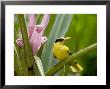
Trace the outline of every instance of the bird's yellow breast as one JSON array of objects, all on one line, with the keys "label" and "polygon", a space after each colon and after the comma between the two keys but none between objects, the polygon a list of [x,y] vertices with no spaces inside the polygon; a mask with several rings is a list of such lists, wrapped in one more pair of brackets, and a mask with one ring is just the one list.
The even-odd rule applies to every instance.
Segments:
[{"label": "bird's yellow breast", "polygon": [[54,43],[53,52],[54,56],[59,60],[62,60],[68,57],[69,57],[69,52],[68,54],[69,48],[63,44],[59,42],[58,43]]}]

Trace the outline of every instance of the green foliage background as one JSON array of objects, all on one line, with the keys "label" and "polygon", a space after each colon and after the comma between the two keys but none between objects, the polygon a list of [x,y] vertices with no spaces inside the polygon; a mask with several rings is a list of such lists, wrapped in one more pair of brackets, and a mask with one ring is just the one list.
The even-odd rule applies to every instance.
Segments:
[{"label": "green foliage background", "polygon": [[[68,36],[72,38],[65,44],[70,48],[70,49],[72,53],[74,53],[92,44],[97,42],[97,15],[95,14],[73,14],[75,15],[69,14],[51,14],[50,17],[49,23],[45,31],[44,35],[46,35],[48,39],[48,40],[40,49],[37,56],[40,58],[45,72],[54,65],[59,62],[53,57],[52,49],[54,41],[59,37],[64,36],[62,37],[66,37]],[[84,68],[84,71],[79,75],[88,76],[96,76],[97,74],[97,50],[95,50],[91,52],[86,54],[81,57],[77,59],[78,63]],[[16,15],[14,17],[14,39],[15,39],[14,41],[20,36],[19,31],[20,27],[18,19]],[[20,61],[16,60],[16,55],[14,60],[14,62],[16,74],[15,75],[21,74],[17,73],[19,71],[17,70],[22,70],[20,66],[22,66],[22,63]],[[42,14],[36,14],[36,24],[40,24],[41,21],[43,16]],[[63,72],[64,69],[63,68],[55,74],[60,76],[62,75],[66,75]],[[27,26],[28,22],[27,15],[24,15],[26,24]],[[26,72],[27,69],[23,67],[25,72]],[[17,47],[16,42],[14,42],[16,48]],[[69,73],[69,75],[75,75],[70,73]]]}]

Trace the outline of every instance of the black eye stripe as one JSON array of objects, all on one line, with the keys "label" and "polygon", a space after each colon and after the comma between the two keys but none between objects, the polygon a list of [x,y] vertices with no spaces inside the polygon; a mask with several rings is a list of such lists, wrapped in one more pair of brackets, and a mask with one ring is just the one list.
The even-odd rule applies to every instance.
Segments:
[{"label": "black eye stripe", "polygon": [[55,42],[61,42],[65,39],[62,39],[58,38]]}]

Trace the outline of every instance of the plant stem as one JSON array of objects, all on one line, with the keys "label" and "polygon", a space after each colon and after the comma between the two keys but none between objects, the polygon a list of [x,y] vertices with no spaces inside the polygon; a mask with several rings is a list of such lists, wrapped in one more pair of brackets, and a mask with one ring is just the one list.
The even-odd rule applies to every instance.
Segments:
[{"label": "plant stem", "polygon": [[69,63],[75,59],[87,53],[92,51],[93,50],[97,48],[97,43],[95,43],[91,45],[73,54],[67,59],[65,59],[61,61],[55,65],[44,74],[47,76],[52,76],[53,75],[64,66],[64,65]]},{"label": "plant stem", "polygon": [[26,57],[27,64],[29,68],[32,67],[33,63],[33,59],[34,61],[31,47],[29,43],[28,35],[26,26],[24,16],[23,14],[19,14],[17,15],[18,17],[19,22],[20,26],[20,29],[22,33],[22,36],[24,44],[24,50]]}]

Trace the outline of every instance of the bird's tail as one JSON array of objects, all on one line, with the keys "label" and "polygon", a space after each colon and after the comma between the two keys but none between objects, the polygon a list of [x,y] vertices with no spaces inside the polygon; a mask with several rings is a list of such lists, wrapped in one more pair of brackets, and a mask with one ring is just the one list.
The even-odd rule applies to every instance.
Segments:
[{"label": "bird's tail", "polygon": [[72,61],[69,65],[73,73],[74,71],[75,73],[78,72],[82,72],[83,68],[82,66],[75,61],[73,63]]}]

